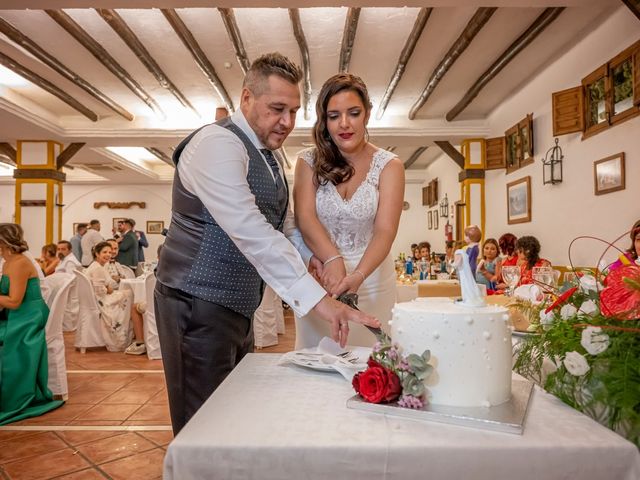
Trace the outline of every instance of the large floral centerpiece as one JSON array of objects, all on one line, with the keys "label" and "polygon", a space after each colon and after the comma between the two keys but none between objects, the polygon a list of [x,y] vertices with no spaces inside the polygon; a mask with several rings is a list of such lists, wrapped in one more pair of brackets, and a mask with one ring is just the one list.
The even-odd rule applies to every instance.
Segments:
[{"label": "large floral centerpiece", "polygon": [[546,301],[536,305],[524,302],[515,305],[532,319],[532,332],[521,345],[514,368],[518,373],[541,384],[543,388],[571,406],[621,434],[640,447],[640,265],[626,265],[605,275],[596,271],[579,275],[573,283],[566,283]]}]

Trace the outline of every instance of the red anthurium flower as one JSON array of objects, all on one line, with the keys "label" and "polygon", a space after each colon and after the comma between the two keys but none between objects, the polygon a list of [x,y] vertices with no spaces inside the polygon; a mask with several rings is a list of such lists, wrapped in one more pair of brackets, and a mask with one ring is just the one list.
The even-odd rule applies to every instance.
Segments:
[{"label": "red anthurium flower", "polygon": [[557,307],[563,305],[573,294],[578,288],[579,287],[572,287],[559,296],[545,311],[545,313],[549,313]]},{"label": "red anthurium flower", "polygon": [[640,267],[636,265],[628,265],[616,269],[607,275],[605,283],[606,286],[600,294],[601,306],[601,311],[605,316],[614,317],[624,320],[631,320],[640,318]]}]

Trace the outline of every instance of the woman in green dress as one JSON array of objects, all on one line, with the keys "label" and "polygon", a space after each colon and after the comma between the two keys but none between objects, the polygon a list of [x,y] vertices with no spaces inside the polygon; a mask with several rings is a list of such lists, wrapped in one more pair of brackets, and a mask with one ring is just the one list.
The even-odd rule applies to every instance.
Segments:
[{"label": "woman in green dress", "polygon": [[33,264],[23,253],[29,248],[23,238],[23,230],[18,224],[0,223],[0,254],[4,260],[0,285],[0,357],[0,425],[43,414],[62,405],[63,401],[54,401],[51,392],[48,388],[48,366],[45,328],[49,312],[48,308],[41,295],[39,278]]}]

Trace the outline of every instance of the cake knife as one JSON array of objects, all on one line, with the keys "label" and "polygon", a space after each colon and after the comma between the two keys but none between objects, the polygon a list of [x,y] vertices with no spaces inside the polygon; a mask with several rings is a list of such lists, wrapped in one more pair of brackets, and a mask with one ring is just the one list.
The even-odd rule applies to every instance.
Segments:
[{"label": "cake knife", "polygon": [[[341,302],[354,309],[359,311],[358,304],[358,293],[343,293],[337,297],[337,300]],[[367,325],[363,325],[374,334],[376,338],[380,339],[384,333],[381,328],[377,328],[371,327]]]}]

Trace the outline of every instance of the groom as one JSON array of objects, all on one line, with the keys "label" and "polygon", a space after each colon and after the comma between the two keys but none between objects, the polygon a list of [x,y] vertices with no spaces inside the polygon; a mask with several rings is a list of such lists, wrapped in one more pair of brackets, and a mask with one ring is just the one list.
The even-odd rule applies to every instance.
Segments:
[{"label": "groom", "polygon": [[351,309],[331,298],[307,271],[301,256],[311,257],[293,223],[286,179],[273,154],[294,128],[296,113],[300,106],[299,83],[302,71],[289,60],[277,52],[259,57],[247,72],[241,93],[240,108],[232,116],[195,131],[177,147],[173,158],[176,166],[173,189],[172,219],[158,267],[155,306],[174,433],[178,432],[244,356],[253,350],[252,316],[260,303],[265,281],[301,316],[313,310],[331,324],[332,337],[345,345],[349,321],[374,326],[380,325],[376,319]]}]

